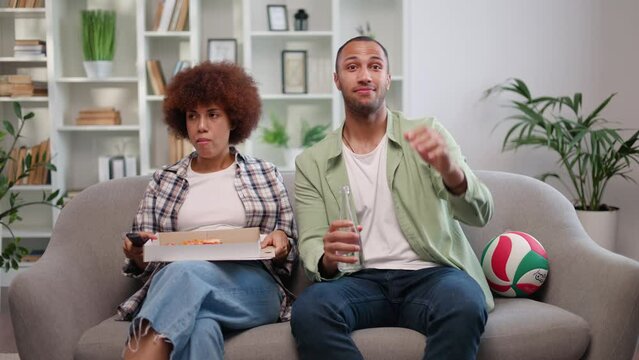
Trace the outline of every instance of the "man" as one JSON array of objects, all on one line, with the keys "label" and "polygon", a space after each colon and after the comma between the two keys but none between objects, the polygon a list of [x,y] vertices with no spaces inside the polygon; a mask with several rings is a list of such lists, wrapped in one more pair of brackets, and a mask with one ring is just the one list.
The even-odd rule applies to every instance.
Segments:
[{"label": "man", "polygon": [[[335,85],[342,93],[345,106],[344,126],[299,156],[296,163],[296,202],[300,240],[300,253],[306,271],[317,283],[305,290],[294,304],[291,327],[302,359],[362,359],[350,335],[356,329],[387,326],[410,328],[427,336],[424,359],[475,359],[488,311],[493,309],[493,300],[479,263],[457,221],[476,226],[484,226],[491,216],[493,208],[491,194],[464,162],[459,148],[440,123],[431,118],[408,122],[401,113],[386,109],[385,97],[391,83],[387,50],[371,37],[356,37],[346,42],[338,51],[334,79]],[[360,234],[338,230],[350,224],[339,218],[339,189],[344,185],[350,185],[361,230]],[[355,251],[363,251],[363,269],[349,274],[338,272],[338,262],[355,263],[358,257],[340,255]],[[362,247],[357,246],[360,235]]]}]

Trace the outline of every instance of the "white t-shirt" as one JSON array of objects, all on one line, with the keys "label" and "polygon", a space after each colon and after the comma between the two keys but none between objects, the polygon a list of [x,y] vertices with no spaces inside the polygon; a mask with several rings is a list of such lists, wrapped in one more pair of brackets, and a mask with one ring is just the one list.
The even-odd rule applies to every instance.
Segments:
[{"label": "white t-shirt", "polygon": [[364,268],[416,270],[438,265],[437,264],[421,260],[417,254],[413,251],[403,234],[396,217],[391,193],[386,176],[387,152],[387,145],[388,141],[385,135],[375,149],[367,154],[354,154],[343,142],[342,147],[349,180],[359,223],[363,228],[361,235],[364,263]]},{"label": "white t-shirt", "polygon": [[235,161],[232,165],[220,171],[209,173],[198,173],[192,170],[191,166],[188,167],[186,176],[189,183],[189,190],[178,214],[177,231],[199,231],[229,228],[240,228],[245,226],[246,220],[245,210],[234,185],[236,166]]}]

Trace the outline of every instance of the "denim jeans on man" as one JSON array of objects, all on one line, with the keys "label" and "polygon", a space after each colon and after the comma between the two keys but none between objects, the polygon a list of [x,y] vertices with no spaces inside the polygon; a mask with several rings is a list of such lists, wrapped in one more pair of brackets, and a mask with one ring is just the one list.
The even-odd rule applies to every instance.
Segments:
[{"label": "denim jeans on man", "polygon": [[[280,305],[280,295],[277,284],[261,263],[256,261],[235,262],[181,261],[172,263],[161,269],[155,276],[141,310],[132,323],[131,332],[136,335],[146,330],[139,327],[141,319],[147,319],[154,330],[173,345],[171,359],[190,359],[194,360],[209,359],[223,359],[224,349],[223,333],[227,331],[241,330],[278,321]],[[133,338],[129,346],[134,349],[137,341]]]},{"label": "denim jeans on man", "polygon": [[291,325],[301,359],[363,359],[350,335],[353,330],[376,327],[405,327],[419,332],[427,336],[425,359],[475,359],[487,317],[484,293],[476,281],[464,272],[453,268],[441,266],[414,271],[366,269],[336,280],[317,283],[306,289],[293,305]]}]

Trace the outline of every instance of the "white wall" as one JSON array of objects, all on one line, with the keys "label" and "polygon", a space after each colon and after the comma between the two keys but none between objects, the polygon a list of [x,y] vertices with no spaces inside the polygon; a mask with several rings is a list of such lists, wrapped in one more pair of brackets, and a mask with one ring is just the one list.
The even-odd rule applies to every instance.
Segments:
[{"label": "white wall", "polygon": [[[473,168],[509,171],[533,176],[555,169],[556,157],[543,149],[501,153],[500,149],[506,127],[492,128],[510,112],[501,106],[504,99],[498,97],[483,101],[479,100],[484,90],[511,77],[518,77],[526,80],[534,95],[567,95],[579,91],[584,94],[584,109],[589,110],[612,92],[618,93],[603,115],[610,120],[618,120],[624,127],[639,128],[639,112],[635,106],[639,101],[639,43],[636,39],[639,32],[639,0],[564,0],[560,1],[544,0],[531,1],[515,0],[409,0],[409,25],[410,29],[408,72],[408,115],[434,115],[442,121],[457,139]],[[621,207],[617,253],[639,260],[639,185],[621,180],[610,182],[603,201]],[[635,166],[631,175],[639,182],[639,167]]]}]

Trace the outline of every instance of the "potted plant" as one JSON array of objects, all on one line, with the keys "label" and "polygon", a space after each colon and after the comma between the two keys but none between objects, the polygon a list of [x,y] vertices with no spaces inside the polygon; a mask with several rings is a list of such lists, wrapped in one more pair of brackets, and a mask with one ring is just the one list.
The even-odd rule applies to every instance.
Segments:
[{"label": "potted plant", "polygon": [[[9,120],[4,120],[3,127],[0,131],[0,141],[3,145],[0,149],[0,203],[8,202],[8,207],[0,209],[0,239],[1,241],[3,228],[7,229],[13,241],[3,246],[0,258],[0,267],[6,271],[10,269],[17,269],[22,258],[29,251],[20,245],[20,238],[15,236],[11,228],[12,223],[22,220],[18,211],[23,207],[35,205],[46,205],[58,207],[62,205],[62,197],[58,198],[59,190],[54,191],[48,195],[43,191],[41,200],[25,202],[20,199],[20,193],[11,190],[22,178],[28,178],[30,173],[42,167],[52,171],[56,170],[55,166],[49,161],[45,159],[47,154],[32,156],[28,153],[19,165],[21,170],[15,179],[10,179],[4,170],[12,161],[14,165],[17,160],[11,157],[12,151],[16,148],[23,129],[26,123],[35,116],[32,112],[23,116],[20,103],[14,102],[13,107],[17,120],[17,129]],[[4,148],[5,140],[9,140],[10,146]]]},{"label": "potted plant", "polygon": [[88,77],[93,78],[104,78],[110,76],[112,69],[112,63],[114,55],[115,45],[115,36],[116,16],[115,11],[105,10],[84,10],[81,12],[82,26],[82,40],[84,59],[84,66]]},{"label": "potted plant", "polygon": [[294,168],[295,158],[306,148],[311,146],[325,137],[329,126],[320,124],[311,126],[304,120],[302,120],[301,136],[300,141],[300,146],[289,146],[290,137],[284,123],[275,115],[271,114],[271,126],[262,129],[262,141],[266,143],[283,149],[286,161],[287,168]]},{"label": "potted plant", "polygon": [[[502,143],[502,151],[513,150],[523,147],[541,147],[549,149],[558,156],[558,163],[564,173],[549,172],[539,176],[543,180],[551,178],[558,180],[568,191],[584,227],[591,237],[605,247],[612,250],[616,232],[616,217],[618,208],[603,203],[603,196],[610,180],[619,177],[635,182],[629,175],[632,165],[639,163],[639,131],[624,129],[613,126],[600,115],[616,94],[611,94],[591,112],[586,114],[582,110],[582,93],[576,93],[572,96],[547,96],[533,97],[526,83],[519,79],[511,79],[486,91],[485,97],[497,92],[507,92],[517,96],[508,102],[516,113],[503,120],[511,124]],[[630,131],[630,136],[625,138],[621,135]],[[601,219],[589,220],[594,216]]]}]

